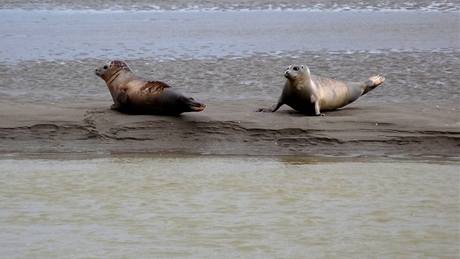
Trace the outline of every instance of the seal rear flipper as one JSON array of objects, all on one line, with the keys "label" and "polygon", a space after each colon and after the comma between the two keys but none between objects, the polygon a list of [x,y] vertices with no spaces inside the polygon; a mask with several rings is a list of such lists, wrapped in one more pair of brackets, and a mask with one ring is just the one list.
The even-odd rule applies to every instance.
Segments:
[{"label": "seal rear flipper", "polygon": [[384,77],[380,75],[376,75],[369,78],[364,84],[364,90],[362,94],[363,95],[372,90],[383,83],[385,80],[385,78]]},{"label": "seal rear flipper", "polygon": [[198,112],[203,111],[206,107],[206,105],[198,102],[196,101],[192,98],[188,98],[188,106],[192,112]]}]

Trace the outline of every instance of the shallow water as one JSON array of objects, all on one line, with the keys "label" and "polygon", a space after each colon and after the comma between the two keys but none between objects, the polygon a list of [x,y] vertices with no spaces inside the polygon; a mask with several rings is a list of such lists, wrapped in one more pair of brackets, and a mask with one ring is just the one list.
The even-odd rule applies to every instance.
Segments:
[{"label": "shallow water", "polygon": [[126,59],[153,57],[157,59],[192,59],[234,57],[246,57],[261,53],[279,54],[296,51],[319,51],[323,52],[340,51],[408,51],[412,50],[423,51],[460,49],[460,36],[458,32],[460,21],[460,13],[422,12],[411,11],[401,12],[381,12],[361,11],[339,12],[323,11],[319,12],[297,11],[253,11],[249,12],[233,11],[216,11],[182,12],[175,11],[153,12],[126,11],[122,12],[108,11],[93,12],[73,10],[34,11],[14,10],[0,10],[0,60],[11,62],[30,60],[66,60],[92,58],[110,59],[114,57]]},{"label": "shallow water", "polygon": [[51,102],[112,101],[104,83],[94,75],[94,69],[110,59],[126,59],[134,71],[148,79],[165,81],[178,90],[204,101],[211,100],[259,99],[274,100],[278,97],[285,80],[282,74],[288,64],[308,64],[313,74],[349,81],[365,81],[370,75],[383,74],[386,78],[386,83],[361,100],[372,102],[430,102],[433,107],[438,101],[458,102],[460,95],[460,75],[456,72],[460,66],[460,36],[457,26],[460,22],[460,12],[426,12],[418,11],[384,12],[362,11],[334,12],[329,10],[315,12],[302,10],[290,11],[186,11],[34,10],[2,9],[0,14],[0,97],[10,100],[47,103]]},{"label": "shallow water", "polygon": [[115,157],[85,160],[0,160],[0,253],[4,258],[95,257],[188,257],[205,258],[228,257],[265,258],[269,257],[298,258],[308,255],[315,257],[455,257],[459,255],[460,185],[459,164],[410,163],[398,161],[361,163],[348,161],[336,162],[320,162],[315,160],[219,157],[177,157],[151,158]]}]

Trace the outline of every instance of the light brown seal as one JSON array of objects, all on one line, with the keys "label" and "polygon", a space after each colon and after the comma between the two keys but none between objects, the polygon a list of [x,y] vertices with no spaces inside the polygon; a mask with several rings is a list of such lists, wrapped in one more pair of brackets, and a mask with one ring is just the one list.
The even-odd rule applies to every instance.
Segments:
[{"label": "light brown seal", "polygon": [[276,112],[283,104],[287,105],[301,113],[312,115],[325,115],[320,112],[335,110],[345,106],[353,102],[363,95],[380,85],[385,81],[384,77],[379,75],[370,77],[367,81],[361,83],[353,82],[344,82],[328,78],[311,75],[308,66],[290,65],[284,74],[287,79],[280,97],[277,104],[270,108],[262,108],[257,111],[264,112]]},{"label": "light brown seal", "polygon": [[192,98],[188,98],[172,90],[168,84],[158,81],[148,81],[134,74],[130,69],[126,63],[122,61],[114,60],[100,67],[95,70],[96,75],[100,77],[105,81],[113,99],[114,103],[111,108],[125,113],[146,114],[173,115],[178,115],[184,112],[198,112],[204,110],[206,106],[204,104],[197,102]]}]

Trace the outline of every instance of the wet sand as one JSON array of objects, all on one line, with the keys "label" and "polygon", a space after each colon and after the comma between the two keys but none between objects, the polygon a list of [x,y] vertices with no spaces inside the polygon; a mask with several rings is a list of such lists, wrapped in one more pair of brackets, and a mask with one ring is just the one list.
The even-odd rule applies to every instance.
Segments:
[{"label": "wet sand", "polygon": [[[257,99],[275,102],[279,96],[285,81],[283,74],[285,68],[290,64],[308,64],[312,73],[316,75],[331,77],[341,80],[358,82],[366,80],[370,75],[383,74],[386,78],[385,83],[359,100],[359,102],[401,102],[405,103],[424,102],[429,106],[435,107],[436,102],[455,103],[460,99],[460,74],[455,72],[460,65],[460,51],[453,50],[444,52],[420,51],[398,52],[384,51],[380,53],[374,53],[370,51],[356,52],[337,52],[333,53],[320,51],[294,52],[283,55],[261,54],[243,58],[228,58],[159,60],[155,57],[127,60],[132,70],[143,77],[153,80],[160,80],[166,82],[179,91],[205,101]],[[26,61],[15,64],[0,63],[0,100],[40,104],[73,103],[89,101],[112,103],[111,98],[104,82],[94,74],[94,69],[106,61],[98,59],[82,59],[84,60],[52,61]]]},{"label": "wet sand", "polygon": [[460,152],[460,120],[458,114],[460,106],[446,105],[440,104],[434,107],[417,104],[406,105],[401,103],[355,104],[342,110],[326,113],[326,117],[308,117],[291,112],[288,108],[276,113],[258,113],[253,111],[260,107],[272,104],[265,101],[229,101],[209,102],[205,112],[172,117],[143,115],[127,115],[109,110],[106,103],[89,103],[64,106],[58,105],[19,104],[3,102],[0,108],[2,125],[0,129],[1,153],[5,155],[44,153],[87,153],[98,154],[131,153],[241,155],[263,155],[276,156],[289,155],[312,156],[333,156],[383,158],[426,158],[458,160]]},{"label": "wet sand", "polygon": [[[89,153],[96,156],[124,153],[235,155],[302,156],[331,156],[383,158],[458,160],[460,152],[459,75],[454,72],[459,63],[459,51],[437,52],[392,52],[324,53],[311,51],[283,56],[261,54],[245,58],[174,60],[135,59],[128,62],[135,72],[148,78],[166,81],[178,90],[205,102],[208,106],[205,112],[185,114],[179,117],[145,116],[125,115],[109,110],[112,101],[104,82],[95,76],[93,69],[103,61],[95,59],[63,61],[25,61],[14,64],[2,63],[0,91],[1,107],[0,152],[4,155]],[[268,107],[275,103],[284,81],[281,72],[287,64],[308,60],[312,63],[311,70],[322,76],[335,75],[337,79],[359,81],[373,74],[383,73],[387,79],[385,83],[353,104],[339,111],[327,113],[327,117],[308,117],[297,114],[288,107],[274,114],[253,112],[260,107]]]}]

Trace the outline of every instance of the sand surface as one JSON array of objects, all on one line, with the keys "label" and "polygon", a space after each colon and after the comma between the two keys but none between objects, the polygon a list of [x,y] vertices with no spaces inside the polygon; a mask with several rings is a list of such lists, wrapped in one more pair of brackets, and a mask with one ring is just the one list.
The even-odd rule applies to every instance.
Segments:
[{"label": "sand surface", "polygon": [[209,102],[206,111],[201,113],[190,113],[177,117],[141,115],[136,116],[123,114],[109,110],[106,103],[89,103],[70,106],[56,105],[22,104],[2,102],[1,106],[0,151],[3,155],[45,153],[84,153],[103,154],[126,153],[155,153],[166,154],[171,153],[233,155],[279,155],[334,156],[410,158],[437,158],[458,160],[460,152],[460,120],[458,114],[460,105],[428,107],[421,104],[356,104],[342,110],[327,113],[325,117],[306,117],[291,111],[287,108],[277,113],[258,113],[253,111],[258,107],[270,104],[265,101],[253,101],[246,100],[229,102]]}]

